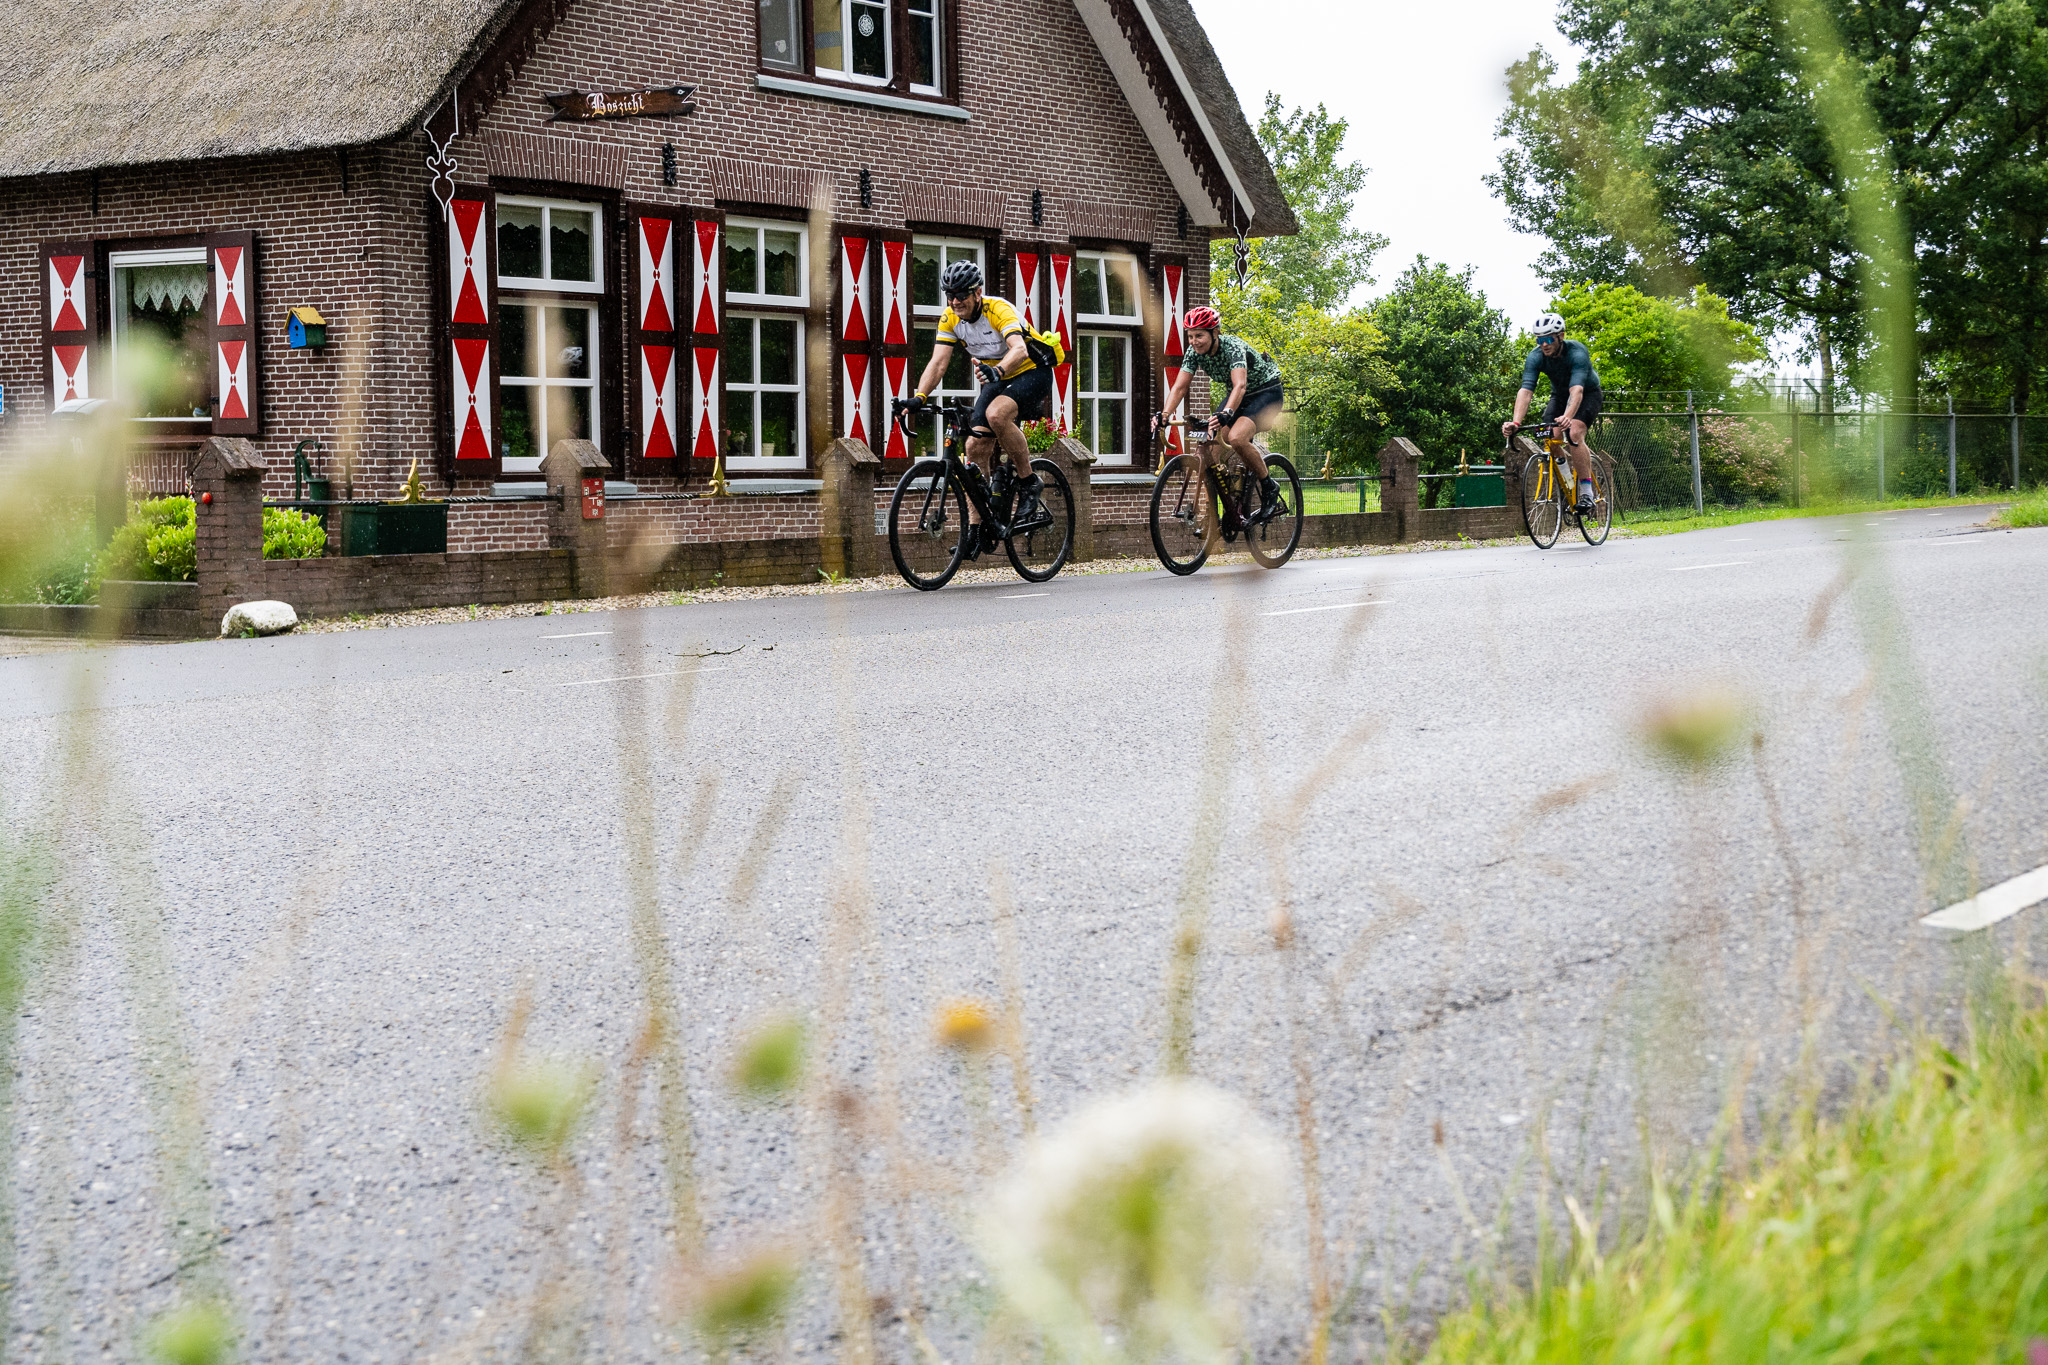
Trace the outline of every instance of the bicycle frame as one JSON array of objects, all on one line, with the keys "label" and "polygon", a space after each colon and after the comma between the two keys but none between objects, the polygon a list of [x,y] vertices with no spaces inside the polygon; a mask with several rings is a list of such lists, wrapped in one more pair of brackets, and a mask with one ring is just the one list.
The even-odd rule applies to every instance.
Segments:
[{"label": "bicycle frame", "polygon": [[[1561,424],[1542,423],[1522,429],[1518,434],[1537,434],[1542,442],[1542,451],[1547,457],[1542,464],[1534,497],[1539,501],[1560,495],[1564,487],[1572,488],[1576,500],[1576,479],[1570,472],[1570,458],[1567,445],[1561,434]],[[1513,447],[1511,442],[1504,451],[1504,461],[1513,457]]]},{"label": "bicycle frame", "polygon": [[[1244,491],[1248,482],[1248,472],[1241,456],[1229,443],[1214,435],[1206,435],[1195,441],[1202,459],[1205,480],[1211,493],[1223,503],[1224,509],[1234,517],[1236,525],[1228,528],[1233,535],[1245,526]],[[1179,426],[1190,431],[1197,429],[1184,418],[1173,418],[1161,425],[1165,427]]]},{"label": "bicycle frame", "polygon": [[[1007,510],[998,510],[1013,499],[1010,491],[998,498],[977,463],[964,457],[962,453],[967,434],[966,425],[973,406],[968,400],[954,399],[932,405],[946,420],[940,456],[949,478],[957,478],[982,521],[1008,532]],[[894,420],[903,424],[905,399],[892,400]],[[999,460],[1008,464],[1008,453],[999,451]]]}]

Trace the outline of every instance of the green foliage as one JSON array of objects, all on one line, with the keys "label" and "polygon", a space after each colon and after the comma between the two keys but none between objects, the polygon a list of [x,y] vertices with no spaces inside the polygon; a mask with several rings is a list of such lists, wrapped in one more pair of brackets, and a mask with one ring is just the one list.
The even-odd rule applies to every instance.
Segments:
[{"label": "green foliage", "polygon": [[794,1087],[801,1076],[806,1052],[806,1034],[801,1020],[788,1016],[769,1021],[756,1030],[742,1045],[734,1061],[732,1072],[734,1084],[742,1091],[757,1098],[765,1098],[783,1093]]},{"label": "green foliage", "polygon": [[1925,1037],[1830,1123],[1797,1114],[1755,1165],[1727,1160],[1695,1181],[1688,1197],[1660,1184],[1652,1189],[1650,1225],[1602,1254],[1589,1221],[1582,1221],[1564,1265],[1545,1264],[1531,1289],[1501,1294],[1444,1319],[1428,1359],[1447,1362],[1676,1362],[2021,1361],[2031,1338],[2048,1331],[2048,1014],[2031,982],[2032,1005],[2002,1004],[1987,1010],[1961,1050]]},{"label": "green foliage", "polygon": [[196,528],[193,499],[186,497],[167,497],[135,503],[126,522],[118,528],[100,553],[93,572],[93,580],[190,581],[196,577]]},{"label": "green foliage", "polygon": [[[1678,294],[1700,283],[1730,300],[1737,315],[1797,338],[1830,380],[1837,371],[1856,375],[1872,357],[1861,308],[1863,266],[1848,188],[1784,7],[1741,0],[1564,0],[1559,29],[1588,55],[1569,81],[1540,50],[1509,68],[1510,103],[1497,131],[1509,141],[1492,184],[1517,227],[1550,240],[1539,265],[1554,289],[1578,279],[1630,284],[1658,294]],[[2048,115],[2048,32],[2042,0],[1858,0],[1819,0],[1845,48],[1849,90],[1867,98],[1882,140],[1872,164],[1889,163],[1882,190],[1900,204],[1914,249],[1918,334],[1932,364],[1971,396],[2016,391],[2023,409],[2048,373],[2048,274],[2039,251],[2048,198],[2040,129]]]},{"label": "green foliage", "polygon": [[699,1331],[715,1342],[730,1343],[758,1335],[772,1329],[783,1316],[798,1280],[798,1266],[780,1254],[768,1253],[759,1256],[735,1270],[707,1281],[695,1289],[692,1321]]},{"label": "green foliage", "polygon": [[30,497],[25,500],[21,521],[0,538],[0,602],[64,605],[89,604],[97,595],[97,580],[93,572],[97,549],[91,501]]},{"label": "green foliage", "polygon": [[268,507],[263,509],[263,558],[268,559],[286,559],[320,557],[324,552],[327,538],[325,528],[315,516],[299,509]]},{"label": "green foliage", "polygon": [[1419,256],[1370,311],[1373,320],[1386,339],[1385,357],[1396,381],[1379,396],[1385,412],[1385,434],[1407,437],[1418,444],[1431,471],[1455,465],[1461,449],[1477,460],[1500,451],[1499,423],[1509,414],[1522,360],[1505,314],[1489,305],[1483,293],[1473,288],[1471,267],[1460,273]]},{"label": "green foliage", "polygon": [[2048,526],[2048,485],[2041,485],[2028,493],[2018,496],[2013,502],[1996,520],[2001,524],[2011,527],[2037,527]]},{"label": "green foliage", "polygon": [[1567,323],[1567,335],[1587,343],[1605,391],[1693,391],[1700,403],[1719,402],[1733,387],[1733,366],[1763,360],[1768,352],[1753,327],[1730,316],[1728,301],[1697,286],[1684,301],[1651,296],[1628,284],[1577,282],[1564,287],[1553,305]]},{"label": "green foliage", "polygon": [[1272,355],[1281,368],[1298,429],[1320,449],[1337,452],[1340,467],[1352,467],[1375,452],[1386,421],[1382,395],[1398,382],[1384,355],[1386,341],[1365,307],[1331,315],[1303,305],[1288,315],[1276,310],[1277,297],[1256,289],[1257,303],[1241,312],[1233,329],[1254,348]]},{"label": "green foliage", "polygon": [[1050,451],[1060,436],[1066,434],[1063,426],[1049,417],[1020,423],[1020,428],[1026,439],[1028,450],[1033,454],[1042,454]]},{"label": "green foliage", "polygon": [[203,1303],[188,1305],[172,1311],[157,1322],[149,1334],[150,1354],[167,1365],[216,1365],[227,1358],[232,1334],[228,1319],[216,1306]]},{"label": "green foliage", "polygon": [[1331,118],[1323,106],[1283,113],[1279,96],[1269,92],[1256,132],[1300,228],[1295,236],[1258,239],[1247,290],[1235,285],[1235,241],[1228,239],[1211,242],[1211,293],[1229,331],[1241,331],[1240,315],[1250,304],[1290,317],[1303,307],[1327,313],[1342,308],[1360,285],[1370,285],[1372,259],[1387,243],[1382,235],[1349,227],[1350,214],[1368,171],[1363,166],[1339,161],[1349,121]]},{"label": "green foliage", "polygon": [[560,1155],[581,1121],[592,1093],[594,1079],[588,1069],[551,1061],[509,1065],[494,1076],[488,1098],[491,1111],[502,1132],[517,1144],[552,1158]]}]

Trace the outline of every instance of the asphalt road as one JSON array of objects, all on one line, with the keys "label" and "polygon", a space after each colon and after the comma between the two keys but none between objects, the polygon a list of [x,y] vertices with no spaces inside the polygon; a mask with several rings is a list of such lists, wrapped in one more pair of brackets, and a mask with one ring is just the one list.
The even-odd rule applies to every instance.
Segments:
[{"label": "asphalt road", "polygon": [[[226,1293],[249,1360],[666,1359],[675,1348],[674,1204],[645,1027],[651,979],[671,983],[686,1062],[696,1193],[713,1269],[775,1245],[803,1259],[803,1300],[769,1354],[835,1359],[833,1227],[857,1226],[882,1357],[914,1359],[906,1308],[946,1360],[967,1360],[990,1299],[960,1233],[985,1171],[1007,1160],[1022,1120],[1009,1066],[963,1066],[932,1039],[940,1002],[1021,987],[1034,1116],[1042,1124],[1160,1071],[1176,923],[1202,915],[1192,1070],[1255,1104],[1298,1158],[1298,1076],[1308,1075],[1330,1264],[1360,1323],[1455,1297],[1465,1267],[1525,1247],[1539,1182],[1615,1206],[1649,1159],[1677,1167],[1740,1086],[1765,1109],[1803,1074],[1839,1088],[1915,1017],[1948,1022],[1982,947],[2048,949],[2047,907],[1965,940],[1915,923],[1935,907],[1901,761],[1924,749],[1967,875],[1986,886],[2048,862],[2048,532],[1984,532],[1982,508],[1773,523],[1540,552],[1524,545],[1211,570],[779,599],[302,637],[73,651],[0,659],[0,812],[47,910],[15,1042],[11,1360],[136,1359],[145,1325],[182,1295]],[[523,997],[525,1055],[589,1067],[596,1089],[564,1169],[504,1146],[485,1114],[486,1081]],[[1703,777],[1676,775],[1646,756],[1640,717],[1707,690],[1739,700],[1761,740]],[[810,1022],[812,1082],[795,1101],[742,1102],[726,1074],[738,1041],[781,1011]],[[1299,1201],[1289,1202],[1251,1335],[1259,1359],[1296,1358],[1313,1264]],[[1013,887],[1015,950],[1003,949],[996,907]],[[1294,925],[1292,958],[1273,948],[1276,912]]]}]

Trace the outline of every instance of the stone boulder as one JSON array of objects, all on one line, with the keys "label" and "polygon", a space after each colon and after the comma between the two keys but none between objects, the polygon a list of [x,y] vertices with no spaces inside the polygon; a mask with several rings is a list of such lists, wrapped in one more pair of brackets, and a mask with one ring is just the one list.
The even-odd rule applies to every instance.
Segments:
[{"label": "stone boulder", "polygon": [[299,623],[293,606],[281,601],[261,600],[238,604],[230,608],[221,620],[220,635],[225,638],[246,635],[266,636],[290,631]]}]

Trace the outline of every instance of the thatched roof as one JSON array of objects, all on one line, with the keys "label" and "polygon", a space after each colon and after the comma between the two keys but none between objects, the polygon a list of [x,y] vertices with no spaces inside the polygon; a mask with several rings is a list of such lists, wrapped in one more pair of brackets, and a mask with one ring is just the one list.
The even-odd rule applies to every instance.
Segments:
[{"label": "thatched roof", "polygon": [[[403,133],[442,105],[445,93],[516,19],[527,0],[14,0],[0,29],[0,178],[364,145]],[[1220,231],[1236,202],[1252,214],[1252,235],[1291,234],[1297,226],[1189,0],[1074,0],[1197,222]]]},{"label": "thatched roof", "polygon": [[0,177],[358,145],[395,135],[418,122],[507,0],[105,0],[16,0],[0,30]]}]

